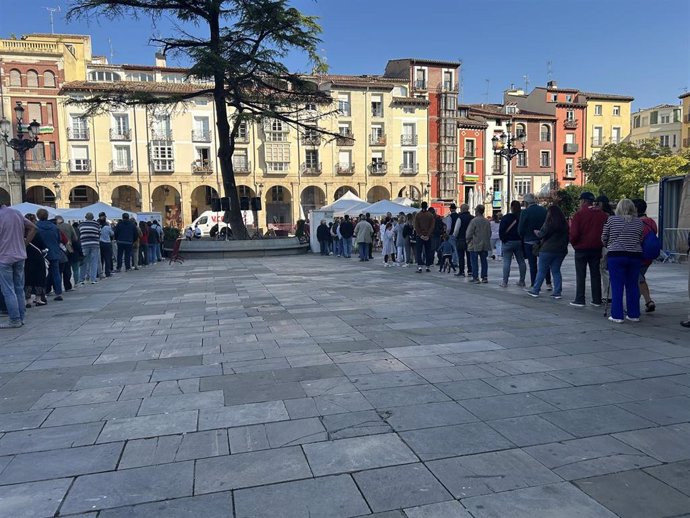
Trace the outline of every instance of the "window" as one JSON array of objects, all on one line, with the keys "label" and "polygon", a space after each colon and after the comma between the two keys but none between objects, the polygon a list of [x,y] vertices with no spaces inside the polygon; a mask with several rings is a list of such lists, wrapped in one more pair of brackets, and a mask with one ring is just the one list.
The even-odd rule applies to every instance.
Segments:
[{"label": "window", "polygon": [[84,186],[77,186],[72,189],[70,193],[70,202],[88,202],[88,188]]},{"label": "window", "polygon": [[603,112],[603,108],[602,105],[598,104],[599,105],[595,105],[594,110],[594,115],[597,116],[601,116]]},{"label": "window", "polygon": [[574,161],[572,158],[568,158],[567,160],[566,158],[565,171],[565,176],[569,178],[573,178],[574,176]]},{"label": "window", "polygon": [[475,140],[473,139],[467,139],[465,142],[465,157],[468,158],[474,158],[475,156]]},{"label": "window", "polygon": [[614,105],[613,108],[613,116],[620,116],[621,111],[619,105]]},{"label": "window", "polygon": [[153,170],[157,172],[170,172],[174,171],[173,150],[173,146],[161,145],[152,145],[152,160]]},{"label": "window", "polygon": [[115,134],[123,136],[127,135],[129,131],[129,123],[127,114],[113,114],[113,130]]},{"label": "window", "polygon": [[416,160],[416,151],[403,151],[403,170],[408,171],[416,171],[417,167]]},{"label": "window", "polygon": [[305,165],[307,169],[319,169],[319,154],[318,150],[314,150],[310,149],[311,150],[306,150],[305,155]]},{"label": "window", "polygon": [[44,82],[44,87],[55,87],[56,85],[55,79],[55,75],[53,72],[49,71],[45,71],[43,76]]},{"label": "window", "polygon": [[113,170],[129,170],[131,167],[131,154],[129,146],[114,146],[114,153]]},{"label": "window", "polygon": [[517,167],[527,167],[527,153],[525,152],[526,153],[521,153],[517,155],[517,161],[516,163]]},{"label": "window", "polygon": [[453,71],[449,70],[447,70],[443,72],[443,89],[447,91],[449,91],[454,90]]},{"label": "window", "polygon": [[662,135],[659,137],[660,143],[660,145],[663,147],[670,147],[670,136],[668,135]]},{"label": "window", "polygon": [[54,118],[53,105],[52,103],[47,103],[46,106],[47,121],[47,125],[52,126],[53,126],[54,122]]},{"label": "window", "polygon": [[340,169],[350,169],[352,162],[352,156],[350,151],[340,151],[338,155],[339,165]]},{"label": "window", "polygon": [[210,142],[211,138],[211,135],[209,127],[209,117],[201,117],[195,116],[193,119],[193,140],[199,142]]},{"label": "window", "polygon": [[663,124],[669,124],[670,122],[670,114],[662,114],[660,118],[660,123]]},{"label": "window", "polygon": [[372,117],[383,117],[383,100],[381,95],[372,95],[371,106]]},{"label": "window", "polygon": [[39,123],[42,123],[41,110],[41,103],[36,103],[31,102],[27,104],[29,109],[28,112],[28,122],[35,120]]},{"label": "window", "polygon": [[304,109],[307,111],[316,111],[317,108],[315,103],[306,103]]},{"label": "window", "polygon": [[57,158],[56,143],[54,142],[48,142],[48,149],[50,154],[49,157],[52,160],[57,160],[58,156]]},{"label": "window", "polygon": [[516,178],[514,183],[514,187],[515,193],[519,196],[523,196],[528,193],[532,193],[532,182],[530,178]]},{"label": "window", "polygon": [[566,95],[566,102],[572,102],[572,95]]},{"label": "window", "polygon": [[43,142],[39,142],[31,151],[31,160],[41,162],[45,160],[45,148]]},{"label": "window", "polygon": [[659,117],[658,111],[652,111],[650,115],[650,125],[653,125],[658,124],[658,115]]},{"label": "window", "polygon": [[569,121],[574,121],[575,119],[575,114],[573,110],[568,110],[566,113],[566,120]]},{"label": "window", "polygon": [[575,142],[575,135],[572,133],[567,133],[565,136],[565,143],[568,144],[574,144]]},{"label": "window", "polygon": [[126,74],[126,80],[131,81],[152,82],[154,81],[154,77],[152,74],[141,72],[134,72]]},{"label": "window", "polygon": [[674,109],[673,112],[673,122],[680,122],[681,120],[681,110],[679,109]]},{"label": "window", "polygon": [[672,136],[672,146],[673,148],[677,147],[677,136],[678,135],[674,134]]},{"label": "window", "polygon": [[239,123],[237,135],[237,140],[247,140],[248,138],[248,126],[246,121],[243,121]]},{"label": "window", "polygon": [[152,131],[153,134],[152,137],[153,140],[169,140],[172,138],[171,125],[170,117],[166,115],[159,115],[153,120]]},{"label": "window", "polygon": [[522,123],[518,123],[515,127],[515,135],[519,137],[519,136],[524,135],[526,138],[527,134],[527,130],[526,125]]},{"label": "window", "polygon": [[602,146],[603,144],[603,127],[594,127],[593,130],[592,145],[595,146]]},{"label": "window", "polygon": [[450,94],[445,94],[441,96],[441,111],[449,111],[454,112],[457,108],[457,101],[456,97]]},{"label": "window", "polygon": [[351,133],[351,128],[349,123],[345,123],[345,124],[341,123],[338,127],[338,131],[340,135],[345,136],[351,136],[352,132]]},{"label": "window", "polygon": [[271,173],[286,172],[288,171],[289,167],[289,163],[281,162],[267,162],[267,172]]},{"label": "window", "polygon": [[423,68],[417,68],[415,71],[415,87],[418,88],[422,89],[426,89],[426,70]]},{"label": "window", "polygon": [[619,127],[613,127],[612,130],[611,143],[615,144],[620,143],[621,139],[621,128]]},{"label": "window", "polygon": [[517,112],[517,106],[515,105],[506,105],[505,110],[506,114],[516,114]]},{"label": "window", "polygon": [[27,73],[27,86],[30,87],[37,87],[39,86],[38,81],[38,73],[34,70],[29,70]]},{"label": "window", "polygon": [[284,190],[282,186],[276,186],[271,189],[270,194],[271,192],[271,201],[274,202],[284,202]]},{"label": "window", "polygon": [[91,170],[89,158],[88,147],[86,146],[72,146],[70,154],[72,158],[70,170],[77,172],[85,172]]},{"label": "window", "polygon": [[19,70],[13,69],[11,70],[10,71],[10,86],[15,87],[21,87],[21,74]]},{"label": "window", "polygon": [[90,81],[101,82],[112,82],[121,80],[121,76],[116,73],[108,71],[93,71],[89,73],[88,77]]},{"label": "window", "polygon": [[467,174],[474,174],[475,172],[475,163],[473,162],[465,162],[464,165],[464,172]]},{"label": "window", "polygon": [[338,109],[339,115],[349,117],[351,113],[350,110],[350,99],[349,94],[338,94]]},{"label": "window", "polygon": [[289,170],[290,156],[290,148],[289,144],[267,144],[265,147],[265,158],[268,172],[285,172]]},{"label": "window", "polygon": [[633,116],[633,127],[635,128],[639,128],[640,126],[640,118],[639,116],[635,116],[634,118]]},{"label": "window", "polygon": [[244,172],[249,172],[249,165],[247,151],[246,149],[242,149],[234,152],[232,159],[233,167],[235,171]]},{"label": "window", "polygon": [[371,139],[372,143],[377,143],[381,142],[384,137],[384,129],[383,125],[379,124],[376,124],[371,126]]},{"label": "window", "polygon": [[500,173],[502,170],[502,158],[499,156],[494,156],[493,160],[493,164],[492,168],[493,172]]},{"label": "window", "polygon": [[381,172],[385,170],[384,160],[384,156],[382,152],[372,152],[371,170],[375,172]]},{"label": "window", "polygon": [[168,83],[183,83],[185,78],[182,74],[163,74],[162,77],[162,81]]},{"label": "window", "polygon": [[407,97],[408,95],[408,88],[405,86],[396,86],[394,89],[394,95],[396,96],[403,97]]},{"label": "window", "polygon": [[551,94],[551,102],[557,102],[557,96],[558,98],[557,94]]},{"label": "window", "polygon": [[550,142],[551,140],[551,126],[547,124],[542,124],[540,127],[540,141],[545,142]]},{"label": "window", "polygon": [[541,151],[540,154],[540,167],[550,167],[550,152],[548,151]]}]

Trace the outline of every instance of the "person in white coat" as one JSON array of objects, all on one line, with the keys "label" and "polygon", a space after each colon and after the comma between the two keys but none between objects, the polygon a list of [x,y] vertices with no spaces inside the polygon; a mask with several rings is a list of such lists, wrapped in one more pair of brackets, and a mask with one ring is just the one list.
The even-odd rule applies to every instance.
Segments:
[{"label": "person in white coat", "polygon": [[406,222],[406,219],[404,215],[400,215],[398,218],[397,223],[394,227],[394,238],[396,249],[397,264],[403,267],[407,267],[407,258],[405,254],[405,243],[404,230]]},{"label": "person in white coat", "polygon": [[[381,233],[382,245],[382,252],[384,256],[384,266],[389,267],[395,263],[395,255],[396,251],[395,240],[395,235],[392,222],[388,222]],[[389,258],[391,259],[391,263],[389,263]]]}]

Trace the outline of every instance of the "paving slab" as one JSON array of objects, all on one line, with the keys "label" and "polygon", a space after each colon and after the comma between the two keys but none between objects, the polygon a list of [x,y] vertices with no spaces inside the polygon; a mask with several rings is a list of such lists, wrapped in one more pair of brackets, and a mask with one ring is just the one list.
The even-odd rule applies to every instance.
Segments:
[{"label": "paving slab", "polygon": [[441,391],[430,384],[386,388],[361,391],[365,398],[376,408],[390,408],[400,406],[431,403],[451,400],[448,396]]},{"label": "paving slab", "polygon": [[321,421],[327,432],[329,440],[341,439],[345,438],[393,432],[391,426],[382,418],[380,414],[373,410],[327,415],[322,417]]},{"label": "paving slab", "polygon": [[272,401],[268,402],[229,406],[216,410],[210,410],[202,409],[199,413],[199,430],[204,430],[221,428],[225,428],[285,420],[289,418],[285,404],[281,401]]},{"label": "paving slab", "polygon": [[450,500],[451,496],[422,463],[394,466],[364,471],[355,474],[354,478],[372,510],[376,512],[416,506]]},{"label": "paving slab", "polygon": [[[643,430],[639,430],[615,434],[614,437],[652,457],[662,462],[672,462],[690,459],[690,424],[685,423],[681,424]],[[3,442],[0,438],[0,451]]]},{"label": "paving slab", "polygon": [[128,418],[112,419],[107,421],[98,439],[98,443],[135,439],[196,431],[197,427],[197,417],[198,411],[175,412],[167,414],[160,414]]},{"label": "paving slab", "polygon": [[369,509],[357,487],[349,475],[338,475],[271,485],[235,491],[235,505],[237,518],[303,518],[308,516],[328,518],[346,518],[368,514]]},{"label": "paving slab", "polygon": [[690,496],[690,461],[681,461],[683,462],[671,463],[645,469],[644,471],[674,488],[680,491],[686,495]]},{"label": "paving slab", "polygon": [[487,421],[488,425],[515,444],[522,447],[527,446],[565,440],[574,438],[574,436],[551,423],[539,416],[522,416],[520,417],[510,418],[492,421]]},{"label": "paving slab", "polygon": [[449,502],[444,502],[429,504],[408,508],[404,510],[406,518],[471,518],[471,516],[459,502],[455,501],[447,501]]},{"label": "paving slab", "polygon": [[464,423],[477,421],[476,417],[460,405],[454,402],[443,402],[439,403],[430,403],[422,405],[400,406],[393,408],[388,408],[380,412],[385,416],[385,421],[397,431],[403,431],[424,428],[430,428]]},{"label": "paving slab", "polygon": [[0,486],[0,511],[3,516],[14,518],[30,518],[54,516],[72,482],[72,478],[66,478],[4,486]]},{"label": "paving slab", "polygon": [[99,515],[102,518],[184,518],[203,517],[212,518],[217,517],[234,518],[232,494],[228,491],[213,494],[174,499],[160,502],[155,502],[123,507],[101,511]]},{"label": "paving slab", "polygon": [[86,423],[88,424],[71,425],[12,432],[6,433],[0,437],[0,456],[14,454],[90,445],[94,444],[103,427],[103,423]]},{"label": "paving slab", "polygon": [[648,474],[639,470],[634,470],[574,481],[575,485],[594,499],[612,511],[621,518],[634,518],[667,517],[676,516],[690,510],[690,497],[674,489]]}]

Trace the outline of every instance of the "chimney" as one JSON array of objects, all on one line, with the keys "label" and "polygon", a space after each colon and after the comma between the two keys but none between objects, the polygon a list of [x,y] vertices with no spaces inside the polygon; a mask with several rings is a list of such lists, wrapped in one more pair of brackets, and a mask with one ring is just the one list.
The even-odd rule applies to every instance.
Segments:
[{"label": "chimney", "polygon": [[555,80],[551,80],[547,82],[547,89],[557,89],[557,83]]},{"label": "chimney", "polygon": [[156,52],[155,57],[155,66],[158,67],[167,67],[167,63],[166,56],[164,53],[160,52]]}]

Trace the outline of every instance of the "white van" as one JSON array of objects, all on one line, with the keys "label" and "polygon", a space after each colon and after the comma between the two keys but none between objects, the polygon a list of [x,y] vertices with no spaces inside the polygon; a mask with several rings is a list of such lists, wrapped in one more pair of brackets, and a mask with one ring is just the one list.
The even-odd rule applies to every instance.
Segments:
[{"label": "white van", "polygon": [[[218,232],[224,235],[229,225],[223,222],[223,218],[224,212],[204,211],[197,219],[192,222],[191,227],[193,230],[197,225],[201,230],[202,236],[208,236],[215,237]],[[241,211],[245,224],[248,227],[254,225],[254,216],[252,211]]]}]

